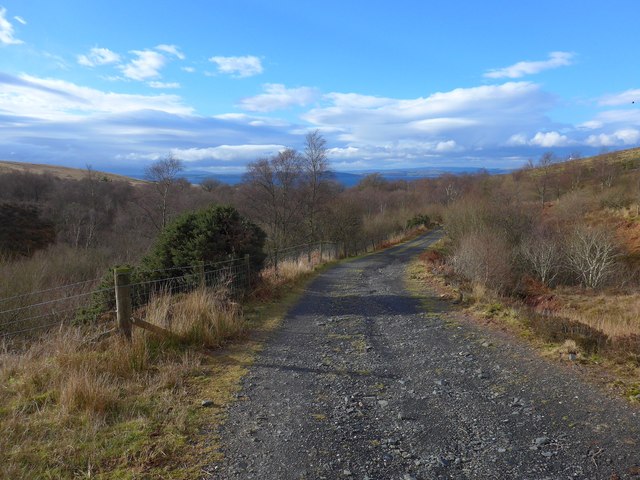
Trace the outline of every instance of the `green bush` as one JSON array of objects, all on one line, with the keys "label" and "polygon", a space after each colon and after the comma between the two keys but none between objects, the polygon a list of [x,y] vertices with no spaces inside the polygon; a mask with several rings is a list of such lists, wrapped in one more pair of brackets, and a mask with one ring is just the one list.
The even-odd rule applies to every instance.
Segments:
[{"label": "green bush", "polygon": [[410,229],[422,226],[429,227],[431,223],[431,220],[429,216],[425,214],[417,214],[407,221],[406,228]]},{"label": "green bush", "polygon": [[142,261],[142,270],[153,271],[172,269],[164,275],[153,275],[152,279],[191,273],[191,269],[181,270],[180,267],[196,265],[200,263],[208,264],[243,257],[248,253],[253,269],[257,270],[261,268],[265,258],[263,248],[266,235],[260,228],[238,213],[235,208],[228,206],[213,206],[199,211],[186,213],[179,217],[162,231],[151,251]]}]

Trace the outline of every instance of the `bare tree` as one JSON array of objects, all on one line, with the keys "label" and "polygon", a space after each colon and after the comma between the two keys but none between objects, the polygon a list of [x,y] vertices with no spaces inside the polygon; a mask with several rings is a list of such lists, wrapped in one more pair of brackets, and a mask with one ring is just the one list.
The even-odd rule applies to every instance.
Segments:
[{"label": "bare tree", "polygon": [[562,249],[559,240],[547,236],[537,236],[526,239],[520,246],[520,255],[524,260],[529,270],[543,283],[549,286],[553,284],[561,271]]},{"label": "bare tree", "polygon": [[535,165],[531,158],[526,165],[526,169],[530,170],[531,177],[542,206],[543,207],[548,198],[547,195],[551,186],[551,180],[552,166],[554,162],[554,158],[552,152],[546,152]]},{"label": "bare tree", "polygon": [[305,147],[304,154],[302,158],[303,178],[303,189],[306,190],[304,197],[305,206],[305,220],[308,232],[307,234],[310,241],[318,240],[320,236],[318,230],[318,218],[329,197],[329,189],[327,184],[331,178],[331,173],[328,168],[326,141],[319,131],[316,130],[307,134],[305,138]]},{"label": "bare tree", "polygon": [[[141,204],[141,207],[145,210],[155,227],[159,230],[164,229],[167,223],[171,207],[170,203],[171,195],[183,185],[179,180],[178,174],[185,169],[181,161],[169,154],[168,156],[153,163],[145,169],[145,178],[153,184],[153,191],[157,200],[159,201],[159,206]],[[152,211],[158,209],[159,217]]]},{"label": "bare tree", "polygon": [[577,277],[581,284],[588,288],[599,288],[614,273],[617,264],[618,252],[612,236],[609,232],[602,229],[582,227],[577,227],[573,232],[568,242],[566,253],[566,261],[569,268]]},{"label": "bare tree", "polygon": [[244,181],[243,191],[246,203],[251,213],[252,218],[256,219],[268,234],[268,243],[276,256],[280,250],[288,245],[300,233],[295,227],[299,225],[302,202],[300,187],[302,175],[302,158],[295,150],[287,149],[270,158],[260,159],[248,165]]}]

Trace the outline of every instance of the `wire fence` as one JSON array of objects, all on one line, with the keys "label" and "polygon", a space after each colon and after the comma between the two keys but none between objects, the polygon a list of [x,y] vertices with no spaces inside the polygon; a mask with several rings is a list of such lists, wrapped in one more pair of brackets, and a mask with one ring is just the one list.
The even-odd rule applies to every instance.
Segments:
[{"label": "wire fence", "polygon": [[[0,343],[18,339],[27,342],[53,329],[69,325],[85,325],[96,326],[108,323],[113,325],[117,318],[116,286],[112,278],[104,277],[11,296],[0,299]],[[203,263],[194,265],[147,270],[133,268],[126,286],[131,307],[134,312],[148,304],[157,295],[174,295],[186,293],[202,287],[217,289],[223,288],[229,296],[238,297],[249,291],[253,274],[249,255],[242,257],[214,263]],[[339,257],[340,245],[328,242],[314,242],[269,251],[265,259],[263,269],[277,272],[281,269],[297,265],[314,266]]]},{"label": "wire fence", "polygon": [[340,244],[333,242],[324,242],[318,242],[308,243],[277,249],[273,248],[269,249],[267,257],[265,261],[265,269],[277,269],[292,262],[297,263],[305,263],[311,265],[315,265],[339,258],[340,254]]},{"label": "wire fence", "polygon": [[[30,340],[53,329],[69,325],[96,325],[115,321],[117,314],[114,284],[108,277],[88,280],[7,297],[0,299],[0,341]],[[249,289],[250,273],[249,257],[242,259],[234,259],[213,263],[152,270],[136,270],[130,286],[132,304],[135,309],[146,305],[153,296],[160,294],[176,294],[188,292],[200,287],[219,288],[224,287],[229,295],[238,296]]]}]

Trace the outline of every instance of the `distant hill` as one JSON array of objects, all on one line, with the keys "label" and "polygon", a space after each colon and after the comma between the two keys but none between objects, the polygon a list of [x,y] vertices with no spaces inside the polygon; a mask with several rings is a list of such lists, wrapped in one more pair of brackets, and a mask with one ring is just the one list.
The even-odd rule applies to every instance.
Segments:
[{"label": "distant hill", "polygon": [[[10,161],[0,161],[0,173],[19,172],[24,172],[38,174],[49,174],[57,178],[78,180],[86,178],[87,170],[60,166]],[[93,171],[100,178],[105,178],[109,180],[128,182],[133,185],[144,184],[143,180],[121,175],[99,171]]]},{"label": "distant hill", "polygon": [[[420,168],[387,170],[375,170],[344,172],[342,171],[334,171],[335,179],[344,186],[349,187],[356,185],[367,175],[375,173],[379,174],[385,179],[391,181],[406,180],[404,181],[414,180],[422,178],[434,178],[446,173],[455,174],[476,173],[482,170],[486,170],[491,174],[500,174],[509,172],[509,170],[503,169],[483,169],[475,167],[424,167]],[[242,182],[243,173],[231,174],[218,174],[209,172],[197,171],[187,171],[184,176],[192,183],[200,183],[206,178],[213,178],[224,183],[234,185]]]}]

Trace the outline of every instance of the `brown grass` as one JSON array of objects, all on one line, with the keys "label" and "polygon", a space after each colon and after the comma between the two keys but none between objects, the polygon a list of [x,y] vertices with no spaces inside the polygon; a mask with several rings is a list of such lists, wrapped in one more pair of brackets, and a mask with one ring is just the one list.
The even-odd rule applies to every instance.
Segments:
[{"label": "brown grass", "polygon": [[[66,328],[20,352],[6,351],[0,355],[0,450],[0,478],[73,478],[83,471],[112,478],[125,478],[141,472],[164,471],[168,461],[176,462],[188,448],[187,438],[194,428],[193,410],[197,400],[189,397],[195,379],[200,377],[206,356],[201,348],[218,346],[242,333],[243,314],[236,304],[228,302],[220,292],[198,291],[176,297],[160,296],[150,306],[148,320],[161,325],[170,325],[177,339],[169,342],[135,328],[131,344],[116,336],[94,344],[87,341],[90,331],[80,328]],[[171,319],[162,318],[165,312]]]},{"label": "brown grass", "polygon": [[[65,179],[80,180],[86,178],[87,174],[87,169],[72,168],[53,165],[38,164],[25,162],[0,161],[0,173],[12,173],[17,172],[39,174],[48,174],[58,178]],[[139,185],[147,183],[147,182],[120,175],[97,171],[92,172],[99,178],[106,178],[110,180],[127,182],[133,185]]]},{"label": "brown grass", "polygon": [[604,333],[611,338],[622,337],[630,335],[640,335],[640,293],[626,294],[611,292],[606,293],[572,292],[568,289],[556,291],[555,296],[560,306],[556,313],[560,316],[586,324]]},{"label": "brown grass", "polygon": [[[279,273],[265,272],[262,277],[262,295],[254,295],[248,305],[241,306],[222,291],[198,290],[187,294],[155,296],[145,310],[144,320],[171,331],[171,335],[160,337],[135,327],[131,343],[116,335],[91,343],[95,331],[86,327],[64,328],[20,351],[0,349],[0,478],[181,478],[198,478],[200,464],[219,458],[215,435],[209,434],[206,441],[199,441],[199,432],[212,429],[223,417],[225,405],[230,401],[261,342],[246,334],[248,327],[254,332],[268,331],[274,328],[299,289],[297,285],[310,277],[320,258],[308,263],[305,256],[282,263]],[[214,400],[214,406],[206,409],[199,406],[202,399]]]}]

